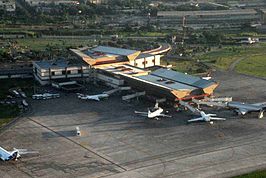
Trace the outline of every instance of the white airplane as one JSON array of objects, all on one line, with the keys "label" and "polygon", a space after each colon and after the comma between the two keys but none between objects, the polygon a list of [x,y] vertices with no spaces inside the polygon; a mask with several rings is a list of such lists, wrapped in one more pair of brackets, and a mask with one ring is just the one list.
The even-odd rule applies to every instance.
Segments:
[{"label": "white airplane", "polygon": [[23,106],[28,107],[29,105],[24,98],[22,101]]},{"label": "white airplane", "polygon": [[192,6],[199,7],[199,4],[194,2],[191,2],[190,5]]},{"label": "white airplane", "polygon": [[228,102],[227,105],[230,108],[236,109],[234,110],[240,115],[244,115],[250,112],[259,112],[258,118],[263,118],[264,114],[264,112],[266,109],[266,102],[260,103],[256,103],[252,104],[237,102]]},{"label": "white airplane", "polygon": [[9,92],[16,97],[18,97],[19,99],[20,95],[18,91],[14,89],[10,89]]},{"label": "white airplane", "polygon": [[79,127],[77,125],[76,130],[76,134],[77,136],[81,136],[81,132]]},{"label": "white airplane", "polygon": [[22,156],[20,155],[31,154],[35,154],[39,152],[34,151],[29,151],[26,149],[18,149],[14,148],[13,151],[8,151],[1,147],[0,148],[0,157],[2,161],[9,161],[13,160],[18,161],[16,160]]},{"label": "white airplane", "polygon": [[25,93],[26,92],[23,92],[20,88],[17,90],[18,92],[21,96],[21,97],[26,98],[27,97]]},{"label": "white airplane", "polygon": [[207,77],[202,77],[202,79],[207,80],[211,80],[213,78],[209,76]]},{"label": "white airplane", "polygon": [[160,107],[159,108],[158,103],[156,103],[154,108],[152,110],[148,109],[148,112],[143,112],[135,111],[135,113],[148,118],[150,119],[154,119],[159,120],[158,116],[159,117],[173,117],[169,115],[162,114],[164,110]]},{"label": "white airplane", "polygon": [[103,94],[93,95],[86,95],[77,93],[79,99],[86,100],[91,100],[100,101],[100,99],[109,97],[109,95],[108,94],[104,94],[103,92]]},{"label": "white airplane", "polygon": [[210,122],[212,124],[214,123],[211,121],[215,121],[219,120],[223,121],[227,119],[224,118],[212,117],[217,115],[215,114],[207,114],[203,111],[200,111],[201,117],[193,119],[191,119],[187,121],[188,123],[193,122],[201,121]]}]

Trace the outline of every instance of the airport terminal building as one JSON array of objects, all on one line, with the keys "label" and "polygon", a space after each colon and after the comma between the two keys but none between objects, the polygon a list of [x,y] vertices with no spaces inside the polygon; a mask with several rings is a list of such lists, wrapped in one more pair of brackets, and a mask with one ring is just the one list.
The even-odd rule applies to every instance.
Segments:
[{"label": "airport terminal building", "polygon": [[[161,51],[156,50],[156,54],[152,54],[154,50],[150,50],[151,53],[112,47],[98,46],[99,47],[89,48],[71,49],[71,51],[97,71],[96,74],[97,79],[102,81],[111,86],[116,87],[126,85],[138,91],[145,91],[147,94],[162,98],[166,98],[173,101],[183,99],[189,99],[197,97],[203,97],[207,95],[211,95],[218,84],[214,81],[205,80],[201,78],[166,69],[160,66],[160,56],[158,53]],[[165,53],[165,49],[171,49],[165,47],[161,50]],[[154,70],[151,70],[152,67],[158,69]]]},{"label": "airport terminal building", "polygon": [[62,80],[74,80],[82,78],[86,79],[88,78],[100,81],[115,88],[125,86],[129,86],[136,91],[145,91],[145,93],[149,95],[174,101],[179,100],[188,100],[192,98],[197,98],[211,95],[218,85],[215,81],[202,79],[202,78],[185,74],[164,68],[160,64],[160,55],[158,54],[145,53],[140,51],[134,50],[102,46],[96,46],[98,47],[88,48],[70,49],[77,57],[77,64],[69,63],[63,60],[51,61],[37,61],[33,63],[33,72],[36,79],[42,84],[50,84],[55,81]]}]

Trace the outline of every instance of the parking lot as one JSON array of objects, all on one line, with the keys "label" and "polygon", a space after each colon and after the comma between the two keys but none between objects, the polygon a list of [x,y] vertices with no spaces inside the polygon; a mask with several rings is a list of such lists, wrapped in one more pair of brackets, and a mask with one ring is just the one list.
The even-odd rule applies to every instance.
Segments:
[{"label": "parking lot", "polygon": [[[133,101],[129,103],[122,101],[121,96],[112,96],[108,99],[99,102],[78,100],[74,93],[61,94],[60,99],[42,100],[30,100],[33,111],[18,121],[12,126],[0,133],[1,146],[9,150],[13,147],[39,151],[39,154],[29,155],[15,162],[0,162],[0,175],[5,178],[12,177],[117,177],[148,177],[152,178],[157,177],[227,177],[266,167],[266,119],[256,119],[257,114],[251,114],[240,120],[232,111],[217,109],[210,109],[205,112],[215,113],[219,116],[229,118],[225,121],[216,122],[212,125],[205,123],[197,123],[187,124],[187,120],[194,117],[190,112],[176,112],[170,108],[166,108],[173,117],[160,120],[149,120],[134,114],[134,110],[147,111],[147,107],[152,107],[153,103]],[[240,75],[234,73],[216,72],[213,78],[221,83],[215,94],[219,96],[232,96],[236,101],[255,102],[266,101],[266,80]],[[75,130],[78,125],[81,131],[81,136],[76,136]]]}]

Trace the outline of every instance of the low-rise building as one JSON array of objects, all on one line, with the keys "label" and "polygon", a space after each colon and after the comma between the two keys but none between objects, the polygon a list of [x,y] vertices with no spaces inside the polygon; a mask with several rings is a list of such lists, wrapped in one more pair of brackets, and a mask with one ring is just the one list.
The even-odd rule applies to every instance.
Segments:
[{"label": "low-rise building", "polygon": [[151,19],[153,24],[157,24],[162,28],[167,28],[178,29],[182,30],[182,26],[184,25],[188,27],[196,29],[205,28],[239,28],[245,24],[257,23],[261,21],[261,14],[254,9],[234,9],[230,10],[223,10],[201,11],[160,11],[157,13],[157,17]]},{"label": "low-rise building", "polygon": [[88,65],[84,64],[72,64],[68,62],[65,60],[55,60],[51,61],[34,61],[33,64],[33,73],[36,80],[43,85],[48,84],[50,84],[52,80],[68,79],[85,78],[90,76],[90,68]]},{"label": "low-rise building", "polygon": [[79,3],[79,1],[71,0],[25,0],[25,2],[26,2],[31,6],[40,6],[52,4],[58,5],[63,4],[69,4],[78,5]]},{"label": "low-rise building", "polygon": [[87,0],[87,2],[89,2],[93,4],[105,4],[109,1],[107,0]]}]

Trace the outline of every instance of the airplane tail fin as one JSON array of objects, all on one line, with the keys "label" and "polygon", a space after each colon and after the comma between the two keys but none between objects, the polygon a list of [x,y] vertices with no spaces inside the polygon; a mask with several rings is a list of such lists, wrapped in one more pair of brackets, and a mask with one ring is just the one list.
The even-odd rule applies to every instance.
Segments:
[{"label": "airplane tail fin", "polygon": [[150,116],[151,114],[151,112],[149,108],[148,111],[148,118],[152,117]]},{"label": "airplane tail fin", "polygon": [[13,153],[12,151],[11,158],[12,156],[11,160],[17,160],[19,157],[19,153],[18,152],[20,151],[14,151]]},{"label": "airplane tail fin", "polygon": [[260,119],[264,117],[264,110],[261,110],[259,113],[258,118]]},{"label": "airplane tail fin", "polygon": [[154,108],[157,109],[159,108],[159,104],[160,103],[156,102]]}]

